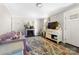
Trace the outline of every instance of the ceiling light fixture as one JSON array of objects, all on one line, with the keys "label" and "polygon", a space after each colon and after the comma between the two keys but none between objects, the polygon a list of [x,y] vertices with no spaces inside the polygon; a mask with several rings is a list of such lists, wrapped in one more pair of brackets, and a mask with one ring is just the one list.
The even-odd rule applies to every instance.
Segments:
[{"label": "ceiling light fixture", "polygon": [[41,3],[36,3],[36,6],[40,8],[44,5]]}]

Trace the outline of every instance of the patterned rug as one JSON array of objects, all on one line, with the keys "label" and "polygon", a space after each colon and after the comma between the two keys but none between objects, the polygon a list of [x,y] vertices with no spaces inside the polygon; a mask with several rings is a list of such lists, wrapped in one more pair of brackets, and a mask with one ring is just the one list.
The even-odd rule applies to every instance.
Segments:
[{"label": "patterned rug", "polygon": [[49,40],[45,39],[41,37],[30,37],[32,38],[27,38],[29,44],[32,50],[32,51],[29,52],[33,55],[78,55],[78,53],[67,48],[61,45],[55,43]]}]

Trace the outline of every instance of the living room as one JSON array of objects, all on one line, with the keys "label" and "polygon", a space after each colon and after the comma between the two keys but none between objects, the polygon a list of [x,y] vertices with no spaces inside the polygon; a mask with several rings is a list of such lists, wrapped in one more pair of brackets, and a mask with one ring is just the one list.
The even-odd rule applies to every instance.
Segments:
[{"label": "living room", "polygon": [[79,53],[79,39],[78,41],[79,36],[77,35],[79,35],[78,30],[79,30],[78,26],[79,24],[78,20],[79,12],[79,4],[77,3],[0,3],[0,28],[1,26],[0,31],[0,55],[78,55]]}]

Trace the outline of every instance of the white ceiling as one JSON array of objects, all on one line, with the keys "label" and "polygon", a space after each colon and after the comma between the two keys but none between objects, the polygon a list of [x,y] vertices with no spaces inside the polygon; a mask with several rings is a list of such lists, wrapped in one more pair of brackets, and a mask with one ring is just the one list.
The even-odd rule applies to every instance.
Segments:
[{"label": "white ceiling", "polygon": [[[72,4],[70,3],[43,3],[43,7],[39,8],[40,7],[36,7],[36,3],[6,3],[5,5],[8,9],[12,15],[13,16],[18,16],[31,17],[36,18],[47,17],[49,13],[51,13],[53,10],[55,13],[55,10],[65,7],[69,6],[70,5]],[[57,12],[57,11],[56,10],[56,12]]]}]

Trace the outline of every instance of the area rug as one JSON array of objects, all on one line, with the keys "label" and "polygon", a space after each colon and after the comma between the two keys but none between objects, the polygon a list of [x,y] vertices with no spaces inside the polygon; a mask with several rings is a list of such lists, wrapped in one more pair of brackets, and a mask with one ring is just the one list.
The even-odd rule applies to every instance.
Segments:
[{"label": "area rug", "polygon": [[0,45],[0,55],[21,55],[22,54],[23,46],[23,41],[16,41],[18,42],[14,42],[5,44]]},{"label": "area rug", "polygon": [[31,55],[78,55],[79,53],[78,53],[67,48],[59,44],[57,44],[49,40],[45,39],[41,37],[33,37],[29,38],[25,38],[28,40],[29,45],[32,50],[30,51]]}]

